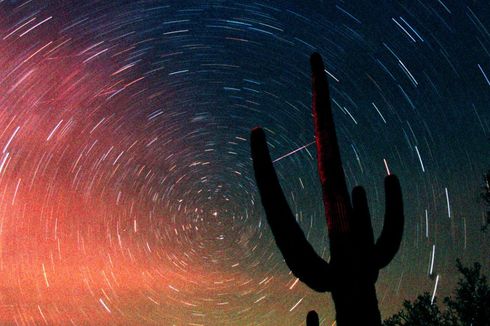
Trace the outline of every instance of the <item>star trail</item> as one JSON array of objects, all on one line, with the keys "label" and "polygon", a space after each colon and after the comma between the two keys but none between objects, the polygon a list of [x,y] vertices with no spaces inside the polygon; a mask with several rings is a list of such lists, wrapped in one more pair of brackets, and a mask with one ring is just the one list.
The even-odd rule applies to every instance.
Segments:
[{"label": "star trail", "polygon": [[343,163],[349,188],[359,184],[366,188],[376,235],[381,231],[384,209],[383,178],[388,172],[399,176],[404,196],[406,223],[402,246],[394,261],[381,272],[376,288],[383,318],[399,310],[404,299],[411,299],[425,291],[434,297],[448,295],[456,284],[456,257],[467,263],[479,260],[487,274],[490,269],[488,233],[480,232],[485,210],[478,198],[484,172],[490,167],[490,7],[486,1],[260,1],[65,1],[0,1],[0,325],[303,325],[309,309],[318,311],[322,325],[333,325],[335,317],[330,294],[316,294],[292,276],[274,242],[258,196],[250,156],[249,130],[258,125],[264,127],[277,174],[296,218],[319,254],[328,261],[329,249],[314,147],[309,56],[316,51],[324,56]]}]

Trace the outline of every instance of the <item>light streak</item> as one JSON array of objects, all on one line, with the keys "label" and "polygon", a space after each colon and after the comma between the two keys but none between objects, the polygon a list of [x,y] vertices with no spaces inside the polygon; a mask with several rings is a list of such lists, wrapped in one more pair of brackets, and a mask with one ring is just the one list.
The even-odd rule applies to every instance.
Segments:
[{"label": "light streak", "polygon": [[103,298],[99,298],[99,301],[104,308],[110,313],[111,313],[110,309],[108,307],[102,299]]},{"label": "light streak", "polygon": [[394,21],[398,27],[399,27],[404,31],[406,35],[408,35],[413,42],[417,42],[416,41],[406,29],[397,22],[395,18],[392,18],[392,21]]},{"label": "light streak", "polygon": [[51,16],[47,18],[33,26],[24,32],[19,35],[19,37],[22,37],[37,27],[46,22],[50,20],[51,18],[52,20],[52,16]]},{"label": "light streak", "polygon": [[47,138],[46,141],[49,141],[55,132],[59,127],[63,121],[63,120],[64,119],[60,120],[58,124],[56,125]]},{"label": "light streak", "polygon": [[274,160],[273,159],[273,164],[274,163],[283,159],[293,154],[310,146],[316,142],[314,141],[305,145],[290,152]]},{"label": "light streak", "polygon": [[49,288],[49,284],[46,271],[44,264],[45,263],[42,263],[43,277],[44,275],[45,282],[47,287]]},{"label": "light streak", "polygon": [[3,149],[3,150],[4,155],[6,151],[11,142],[19,130],[20,129],[20,125],[19,127],[18,125],[14,132],[11,136],[7,143]]},{"label": "light streak", "polygon": [[172,72],[168,74],[169,76],[185,73],[189,71],[190,70],[182,70],[178,71]]},{"label": "light streak", "polygon": [[372,102],[372,104],[382,119],[385,124],[387,123],[384,117],[381,113],[380,111],[374,102]]},{"label": "light streak", "polygon": [[404,275],[404,271],[401,272],[403,273],[401,273],[399,281],[397,285],[396,291],[396,295],[400,294],[399,293],[399,291],[401,287],[402,280]]},{"label": "light streak", "polygon": [[49,42],[39,49],[32,54],[26,59],[22,62],[24,63],[28,62],[28,61],[44,49],[49,46],[52,42],[51,40],[50,42]]},{"label": "light streak", "polygon": [[110,49],[107,48],[105,49],[104,49],[96,53],[83,61],[83,63],[86,63],[90,61],[100,55],[104,53]]},{"label": "light streak", "polygon": [[42,311],[41,307],[39,306],[41,305],[37,305],[38,310],[40,313],[40,314],[44,321],[47,326],[48,324],[46,318],[43,312]]},{"label": "light streak", "polygon": [[404,18],[400,16],[399,18],[413,31],[422,42],[424,42],[423,38],[419,35],[415,29],[406,21],[405,20]]},{"label": "light streak", "polygon": [[431,262],[429,274],[432,275],[433,271],[435,256],[435,245],[433,245],[432,253],[431,258]]},{"label": "light streak", "polygon": [[163,35],[169,35],[173,34],[184,33],[190,31],[187,29],[183,29],[185,30],[177,30],[163,33]]},{"label": "light streak", "polygon": [[291,312],[292,311],[301,303],[304,298],[301,298],[289,311]]},{"label": "light streak", "polygon": [[337,82],[339,82],[339,79],[337,78],[327,70],[325,68],[324,70],[325,72]]},{"label": "light streak", "polygon": [[417,146],[415,144],[415,148],[419,161],[423,172],[425,173],[425,170],[424,165],[422,161],[420,153]]},{"label": "light streak", "polygon": [[360,159],[359,155],[356,150],[353,144],[351,144],[351,148],[352,148],[355,154],[356,158],[357,161],[359,166],[362,173],[364,173],[362,165]]},{"label": "light streak", "polygon": [[35,20],[36,20],[36,17],[35,17],[31,19],[25,23],[15,29],[3,38],[3,40],[5,40],[16,32],[22,28]]},{"label": "light streak", "polygon": [[428,219],[428,212],[426,208],[425,213],[426,229],[426,238],[430,237],[429,236],[429,232]]},{"label": "light streak", "polygon": [[255,303],[257,303],[261,301],[266,298],[266,295],[265,295],[261,297],[254,302]]},{"label": "light streak", "polygon": [[21,179],[20,177],[17,183],[15,191],[13,197],[11,205],[12,203],[12,207],[14,205],[17,194],[20,184],[21,180]]},{"label": "light streak", "polygon": [[387,175],[391,175],[391,173],[388,166],[387,161],[388,160],[384,159],[383,160],[387,174]]},{"label": "light streak", "polygon": [[289,288],[291,291],[298,282],[299,280],[299,278],[296,278],[296,279],[293,283]]},{"label": "light streak", "polygon": [[413,83],[416,88],[418,86],[418,82],[417,81],[408,69],[401,60],[398,60],[400,65],[409,77],[410,79]]},{"label": "light streak", "polygon": [[431,304],[433,304],[436,294],[438,284],[439,280],[439,275],[437,275],[436,278],[435,286],[434,287],[433,294],[431,300]]},{"label": "light streak", "polygon": [[343,107],[343,108],[354,122],[357,126],[358,123],[347,108],[345,107]]},{"label": "light streak", "polygon": [[444,7],[444,8],[448,13],[452,14],[452,13],[446,5],[440,0],[437,1]]},{"label": "light streak", "polygon": [[451,212],[449,199],[448,190],[446,186],[445,191],[447,204],[448,216],[450,219],[451,217]]},{"label": "light streak", "polygon": [[480,65],[479,63],[478,66],[486,81],[489,86],[490,86],[490,81],[484,71]]},{"label": "light streak", "polygon": [[9,156],[9,152],[7,152],[4,157],[1,163],[0,164],[0,173],[2,172],[5,164]]}]

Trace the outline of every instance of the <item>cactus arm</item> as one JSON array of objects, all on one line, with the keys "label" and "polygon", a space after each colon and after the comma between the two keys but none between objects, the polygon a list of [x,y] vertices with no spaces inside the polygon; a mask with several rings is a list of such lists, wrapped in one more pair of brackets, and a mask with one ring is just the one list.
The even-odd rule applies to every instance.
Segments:
[{"label": "cactus arm", "polygon": [[320,292],[330,291],[331,273],[330,265],[320,257],[309,243],[297,222],[290,209],[286,199],[283,193],[272,164],[268,149],[264,132],[261,128],[254,128],[251,134],[251,148],[255,177],[259,191],[262,203],[266,213],[267,219],[277,244],[288,266],[295,276],[314,290]]},{"label": "cactus arm", "polygon": [[308,312],[307,317],[306,326],[318,326],[319,324],[319,317],[316,311],[312,310]]},{"label": "cactus arm", "polygon": [[[321,57],[317,52],[311,56],[312,80],[312,102],[315,134],[317,149],[318,170],[320,178],[330,241],[331,261],[328,263],[318,256],[306,238],[289,207],[277,178],[269,153],[264,132],[259,127],[251,131],[251,148],[256,181],[267,218],[276,242],[287,264],[295,276],[311,288],[319,292],[330,291],[335,304],[337,325],[381,325],[381,317],[378,307],[375,285],[380,268],[385,267],[393,258],[400,247],[404,226],[403,203],[400,185],[396,176],[392,175],[385,178],[386,209],[383,230],[375,244],[366,194],[362,187],[355,187],[352,193],[352,203],[348,192],[335,130],[329,95],[328,83]],[[318,317],[313,311],[307,315],[307,325],[318,325]]]},{"label": "cactus arm", "polygon": [[324,72],[325,68],[321,56],[317,53],[313,53],[310,59],[312,74],[312,103],[317,152],[318,170],[322,187],[323,199],[330,238],[349,231],[349,221],[348,217],[351,212],[350,200],[346,185],[344,172],[342,167],[340,153],[335,130],[329,94],[328,82]]},{"label": "cactus arm", "polygon": [[398,179],[395,175],[390,175],[385,178],[385,217],[382,231],[375,245],[374,254],[375,261],[379,269],[385,267],[393,258],[397,252],[400,246],[403,232],[404,224],[403,203],[401,189]]}]

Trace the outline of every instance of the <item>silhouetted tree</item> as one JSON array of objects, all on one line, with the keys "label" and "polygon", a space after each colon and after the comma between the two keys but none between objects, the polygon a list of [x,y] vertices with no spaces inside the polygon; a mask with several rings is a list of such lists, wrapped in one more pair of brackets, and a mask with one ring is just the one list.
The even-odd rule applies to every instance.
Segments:
[{"label": "silhouetted tree", "polygon": [[314,126],[316,141],[318,166],[329,235],[331,258],[328,263],[317,254],[307,240],[290,209],[277,178],[269,153],[264,132],[261,128],[255,128],[251,135],[251,147],[255,176],[266,215],[277,245],[293,274],[312,289],[319,292],[330,291],[335,305],[337,325],[341,326],[352,325],[381,325],[381,321],[375,289],[375,284],[380,269],[384,267],[392,260],[399,248],[403,231],[404,222],[402,196],[399,182],[396,176],[390,175],[385,178],[386,207],[383,229],[379,238],[375,243],[365,190],[361,187],[355,187],[352,192],[352,204],[347,188],[334,126],[328,86],[325,70],[321,56],[315,52],[311,57]]},{"label": "silhouetted tree", "polygon": [[448,323],[450,319],[447,313],[442,313],[436,303],[437,299],[436,297],[433,303],[431,303],[431,296],[427,291],[423,294],[418,296],[416,300],[412,302],[405,300],[403,304],[403,310],[386,320],[383,324],[385,326],[396,326],[400,325],[409,326],[434,326],[449,325]]},{"label": "silhouetted tree", "polygon": [[455,292],[454,299],[448,296],[444,301],[452,313],[457,316],[463,325],[481,326],[490,325],[490,289],[485,275],[481,275],[481,265],[475,262],[472,267],[464,267],[458,259],[457,261],[457,269],[464,276],[458,282],[458,286]]},{"label": "silhouetted tree", "polygon": [[441,311],[437,303],[437,297],[432,304],[429,292],[419,296],[413,303],[408,300],[404,301],[402,310],[385,321],[383,326],[414,326],[418,325],[441,326],[490,326],[490,290],[485,276],[481,274],[481,265],[475,262],[472,267],[464,267],[458,259],[457,261],[457,269],[462,275],[458,282],[458,285],[454,293],[454,297],[446,297],[443,301],[446,307]]}]

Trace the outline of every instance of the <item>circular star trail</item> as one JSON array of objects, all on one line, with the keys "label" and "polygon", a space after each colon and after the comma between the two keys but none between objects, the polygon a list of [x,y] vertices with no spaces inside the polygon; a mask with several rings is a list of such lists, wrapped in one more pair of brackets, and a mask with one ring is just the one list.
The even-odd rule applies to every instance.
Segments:
[{"label": "circular star trail", "polygon": [[309,56],[316,51],[325,59],[343,164],[350,189],[362,183],[368,194],[375,234],[381,231],[384,207],[383,179],[388,171],[399,176],[404,194],[406,225],[402,248],[392,263],[381,272],[377,287],[381,312],[385,317],[399,309],[403,300],[426,291],[440,296],[449,294],[456,283],[455,259],[461,257],[465,262],[480,261],[488,273],[488,235],[481,232],[483,205],[477,200],[483,173],[489,167],[490,9],[484,1],[386,2],[358,1],[256,1],[34,1],[0,1],[0,323],[10,325],[60,324],[179,325],[302,325],[309,310],[315,309],[326,326],[334,322],[334,309],[329,294],[316,294],[290,274],[272,238],[255,185],[249,150],[249,131],[258,124],[265,129],[280,181],[294,214],[318,253],[328,260],[329,250],[313,143]]}]

